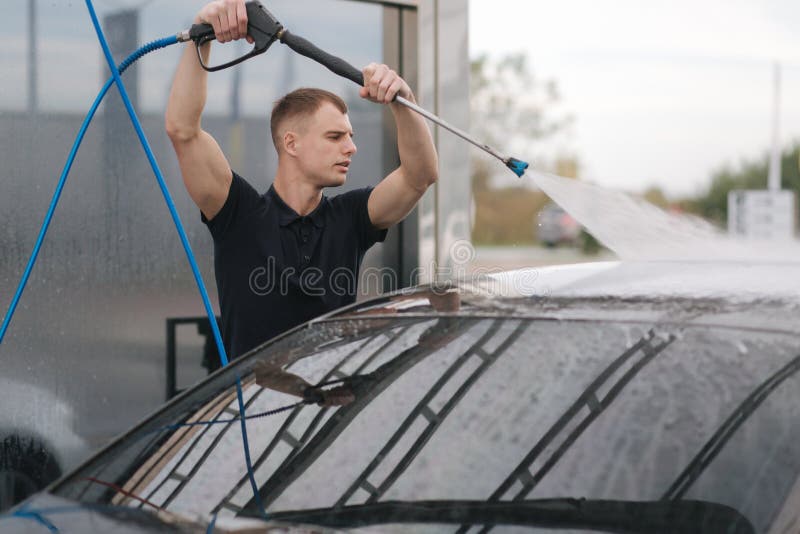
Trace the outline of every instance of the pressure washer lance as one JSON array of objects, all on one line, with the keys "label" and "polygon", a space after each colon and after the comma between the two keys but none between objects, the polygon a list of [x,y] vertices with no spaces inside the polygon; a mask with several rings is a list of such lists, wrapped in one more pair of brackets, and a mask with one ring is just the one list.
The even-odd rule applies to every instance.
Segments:
[{"label": "pressure washer lance", "polygon": [[[204,63],[199,50],[200,46],[216,38],[213,28],[210,24],[197,24],[177,34],[178,40],[185,42],[191,40],[195,42],[199,61],[204,69],[210,72],[226,69],[265,52],[277,40],[286,45],[296,52],[321,64],[336,74],[352,81],[360,86],[364,85],[363,73],[345,61],[322,50],[307,40],[291,33],[281,25],[269,11],[257,0],[251,0],[245,3],[248,19],[248,35],[254,39],[254,48],[246,54],[232,61],[221,65],[210,67]],[[396,102],[416,112],[501,161],[520,178],[530,164],[515,158],[505,156],[486,144],[478,142],[465,132],[449,124],[434,114],[399,96],[395,96]]]}]

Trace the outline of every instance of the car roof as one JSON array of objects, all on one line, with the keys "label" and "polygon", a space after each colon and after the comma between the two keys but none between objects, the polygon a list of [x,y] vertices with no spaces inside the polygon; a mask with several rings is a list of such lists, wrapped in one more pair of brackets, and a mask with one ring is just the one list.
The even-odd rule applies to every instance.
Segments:
[{"label": "car roof", "polygon": [[789,263],[727,262],[623,262],[613,261],[530,268],[479,275],[454,282],[418,286],[359,303],[322,317],[318,321],[394,315],[399,316],[452,314],[477,316],[484,315],[554,319],[628,321],[684,324],[689,323],[800,333],[800,284],[797,277],[800,265]]}]

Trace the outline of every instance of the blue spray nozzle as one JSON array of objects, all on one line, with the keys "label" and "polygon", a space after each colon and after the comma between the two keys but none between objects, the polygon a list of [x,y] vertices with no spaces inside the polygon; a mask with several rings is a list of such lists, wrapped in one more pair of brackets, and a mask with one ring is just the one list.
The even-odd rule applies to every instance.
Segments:
[{"label": "blue spray nozzle", "polygon": [[510,157],[506,163],[506,166],[510,168],[518,177],[522,177],[529,165],[528,163],[517,159],[512,157]]}]

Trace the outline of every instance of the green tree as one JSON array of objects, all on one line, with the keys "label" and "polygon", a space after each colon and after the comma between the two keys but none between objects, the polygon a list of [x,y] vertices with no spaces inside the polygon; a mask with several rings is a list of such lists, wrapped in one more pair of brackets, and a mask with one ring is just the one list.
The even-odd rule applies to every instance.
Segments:
[{"label": "green tree", "polygon": [[[769,159],[766,154],[756,160],[752,161],[745,160],[736,168],[725,166],[713,173],[711,182],[707,190],[696,197],[685,199],[680,203],[684,209],[724,226],[727,221],[727,212],[728,192],[735,189],[765,189],[767,185]],[[781,165],[782,188],[800,192],[800,166],[798,165],[800,153],[800,142],[796,141],[781,154]]]},{"label": "green tree", "polygon": [[654,185],[649,187],[643,192],[642,197],[648,202],[663,209],[668,209],[670,206],[670,202],[667,196],[660,187]]},{"label": "green tree", "polygon": [[[470,100],[471,106],[471,131],[476,138],[508,155],[513,155],[534,163],[541,169],[543,162],[537,156],[539,143],[567,129],[573,119],[568,115],[554,112],[560,99],[557,84],[551,80],[543,80],[534,76],[525,53],[513,53],[495,60],[484,54],[471,62]],[[475,203],[475,224],[472,234],[474,242],[481,244],[513,244],[534,243],[536,239],[535,219],[538,211],[549,201],[544,193],[532,190],[524,184],[500,189],[491,189],[491,175],[508,171],[503,166],[477,149],[471,152],[472,172],[472,187]],[[577,174],[578,162],[575,157],[562,155],[554,159],[550,170],[573,177]]]},{"label": "green tree", "polygon": [[[525,53],[520,52],[493,59],[486,55],[482,55],[471,61],[470,96],[471,130],[476,138],[504,153],[527,159],[536,155],[537,141],[550,137],[568,127],[573,118],[566,114],[556,115],[552,111],[559,101],[560,97],[556,82],[552,80],[541,80],[533,74]],[[483,153],[474,150],[472,159],[473,167],[472,183],[476,192],[489,188],[489,178],[497,168],[496,163],[487,159]]]}]

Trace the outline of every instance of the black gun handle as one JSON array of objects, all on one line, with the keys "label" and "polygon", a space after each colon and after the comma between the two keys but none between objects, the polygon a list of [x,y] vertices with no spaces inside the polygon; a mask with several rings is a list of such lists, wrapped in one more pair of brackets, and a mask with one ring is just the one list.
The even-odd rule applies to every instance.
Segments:
[{"label": "black gun handle", "polygon": [[280,37],[280,41],[288,46],[294,51],[315,61],[323,65],[336,74],[346,78],[354,82],[360,86],[364,85],[363,73],[347,62],[320,49],[312,43],[305,39],[296,35],[292,34],[285,29]]},{"label": "black gun handle", "polygon": [[216,38],[214,30],[211,24],[205,23],[200,24],[193,24],[189,31],[189,37],[199,45],[212,40]]},{"label": "black gun handle", "polygon": [[[267,49],[277,37],[278,33],[282,28],[281,24],[274,17],[258,0],[250,0],[245,3],[248,21],[247,26],[247,34],[253,39],[256,49],[263,51]],[[216,38],[212,25],[207,23],[195,24],[189,29],[189,37],[199,45],[212,40]]]}]

